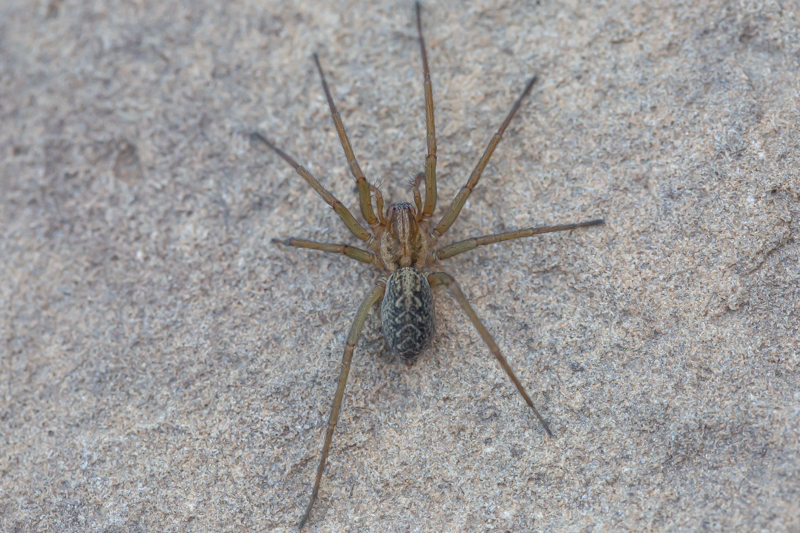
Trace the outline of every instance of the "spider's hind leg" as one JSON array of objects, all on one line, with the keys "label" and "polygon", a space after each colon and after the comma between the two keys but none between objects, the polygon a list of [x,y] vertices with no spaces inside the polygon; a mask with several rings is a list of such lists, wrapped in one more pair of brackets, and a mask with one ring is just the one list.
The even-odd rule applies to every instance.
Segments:
[{"label": "spider's hind leg", "polygon": [[318,494],[322,476],[325,466],[334,431],[338,421],[346,384],[355,347],[361,334],[364,323],[372,306],[381,298],[385,290],[385,278],[381,278],[376,285],[362,301],[348,335],[343,355],[341,371],[331,410],[324,443],[312,493],[311,498],[298,528],[302,529],[309,518],[312,508]]},{"label": "spider's hind leg", "polygon": [[553,435],[547,423],[536,408],[518,379],[503,356],[494,340],[479,318],[454,278],[445,272],[438,272],[427,275],[430,286],[444,285],[448,288],[465,313],[470,319],[482,338],[525,400],[536,416],[549,436]]}]

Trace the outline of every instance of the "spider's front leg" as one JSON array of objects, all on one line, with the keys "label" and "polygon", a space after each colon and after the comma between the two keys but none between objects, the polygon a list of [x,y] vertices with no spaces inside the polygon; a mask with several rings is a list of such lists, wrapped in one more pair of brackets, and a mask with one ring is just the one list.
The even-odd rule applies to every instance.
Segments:
[{"label": "spider's front leg", "polygon": [[535,75],[528,83],[522,93],[517,100],[501,126],[491,139],[484,153],[469,178],[467,182],[458,193],[436,227],[429,233],[433,239],[439,239],[451,226],[459,215],[468,198],[480,179],[482,173],[499,143],[504,133],[515,114],[519,108],[523,100],[530,92],[537,79]]},{"label": "spider's front leg", "polygon": [[[437,158],[437,149],[435,131],[433,96],[431,79],[422,27],[420,2],[416,2],[415,6],[416,12],[416,19],[423,65],[424,85],[426,113],[426,127],[427,153],[424,176],[426,188],[425,200],[423,208],[419,210],[419,201],[417,203],[421,221],[425,230],[428,231],[431,217],[435,209],[437,200],[436,168]],[[415,200],[417,200],[420,176],[418,175],[415,186]]]},{"label": "spider's front leg", "polygon": [[505,359],[494,340],[479,318],[454,278],[445,272],[430,273],[427,278],[430,286],[445,285],[470,319],[482,338],[525,400],[543,426],[548,435],[552,437],[553,435],[547,423],[536,408],[523,387]]},{"label": "spider's front leg", "polygon": [[[313,58],[319,74],[335,127],[352,174],[356,181],[359,193],[359,202],[362,215],[371,228],[377,238],[380,234],[385,223],[381,210],[383,201],[379,191],[368,183],[353,151],[342,120],[333,100],[317,54],[313,53]],[[371,196],[372,191],[376,192],[376,198],[378,203],[379,217],[375,215],[372,205]]]},{"label": "spider's front leg", "polygon": [[316,478],[310,501],[304,515],[297,528],[302,529],[307,521],[318,493],[322,475],[326,462],[334,430],[338,422],[339,415],[354,349],[360,336],[364,323],[371,308],[383,295],[385,291],[386,279],[381,277],[376,285],[362,301],[348,335],[344,351],[340,376],[332,406],[319,465],[317,471]]}]

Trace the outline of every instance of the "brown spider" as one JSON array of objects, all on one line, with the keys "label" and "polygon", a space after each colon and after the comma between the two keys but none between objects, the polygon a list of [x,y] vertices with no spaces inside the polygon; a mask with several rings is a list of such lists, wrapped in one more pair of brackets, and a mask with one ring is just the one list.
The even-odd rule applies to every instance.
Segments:
[{"label": "brown spider", "polygon": [[[364,228],[353,216],[350,211],[317,181],[308,171],[259,133],[251,136],[273,150],[293,167],[305,180],[336,212],[350,231],[365,243],[365,249],[339,244],[322,243],[298,238],[273,239],[274,243],[342,254],[361,262],[373,265],[388,271],[389,275],[380,277],[360,306],[349,332],[344,350],[341,373],[334,398],[322,452],[310,501],[299,525],[301,530],[309,517],[318,492],[334,430],[337,424],[353,353],[370,308],[382,298],[381,313],[382,332],[391,351],[410,364],[430,341],[434,330],[434,309],[431,287],[445,285],[470,319],[489,348],[550,437],[552,432],[506,361],[492,337],[480,320],[453,277],[444,272],[434,272],[431,268],[437,262],[488,244],[545,233],[604,224],[602,218],[580,223],[530,228],[467,239],[438,248],[439,238],[444,235],[456,219],[470,194],[475,187],[509,123],[537,80],[536,75],[530,80],[486,149],[472,173],[436,226],[431,228],[431,219],[437,202],[436,171],[437,151],[435,133],[432,88],[421,22],[421,5],[416,2],[416,19],[423,65],[428,149],[424,172],[417,175],[413,185],[415,207],[408,203],[391,204],[384,214],[382,192],[368,183],[354,155],[342,121],[333,101],[317,55],[313,56],[339,137],[351,171],[357,182],[361,212],[372,232]],[[419,188],[421,180],[425,180],[425,199],[423,204]],[[377,211],[376,215],[371,204],[374,192]]]}]

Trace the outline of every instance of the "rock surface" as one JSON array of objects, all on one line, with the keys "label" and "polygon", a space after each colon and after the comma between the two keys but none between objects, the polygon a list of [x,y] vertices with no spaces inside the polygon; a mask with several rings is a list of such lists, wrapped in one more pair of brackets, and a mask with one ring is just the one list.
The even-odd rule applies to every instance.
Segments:
[{"label": "rock surface", "polygon": [[[531,74],[540,76],[445,242],[517,228],[605,217],[606,226],[483,247],[446,262],[555,431],[547,436],[452,299],[436,288],[437,334],[412,368],[387,360],[375,311],[356,350],[338,431],[308,531],[799,531],[800,505],[800,10],[794,2],[556,2],[488,1],[426,3],[423,15],[436,105],[441,216]],[[378,271],[340,256],[280,247],[269,239],[293,236],[357,245],[335,215],[283,161],[249,142],[251,130],[259,130],[303,164],[355,213],[358,200],[310,56],[318,51],[362,168],[392,202],[412,200],[407,180],[424,168],[425,140],[421,65],[411,2],[95,2],[7,0],[0,9],[0,531],[292,531],[309,497],[347,329]]]}]

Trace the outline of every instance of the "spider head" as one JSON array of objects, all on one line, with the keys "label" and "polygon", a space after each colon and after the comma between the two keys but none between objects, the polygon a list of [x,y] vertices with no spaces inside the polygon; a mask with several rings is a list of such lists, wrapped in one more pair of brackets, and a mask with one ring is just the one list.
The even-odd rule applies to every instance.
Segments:
[{"label": "spider head", "polygon": [[426,235],[420,230],[414,206],[407,203],[391,204],[387,210],[387,229],[381,234],[380,247],[380,255],[386,267],[392,272],[398,268],[411,266],[421,269],[425,266],[428,254],[428,240]]}]

